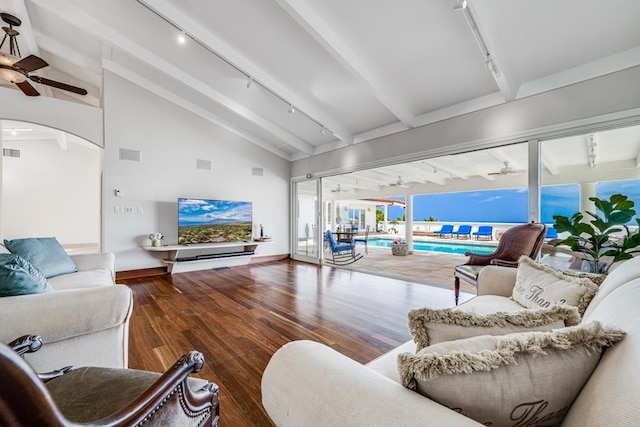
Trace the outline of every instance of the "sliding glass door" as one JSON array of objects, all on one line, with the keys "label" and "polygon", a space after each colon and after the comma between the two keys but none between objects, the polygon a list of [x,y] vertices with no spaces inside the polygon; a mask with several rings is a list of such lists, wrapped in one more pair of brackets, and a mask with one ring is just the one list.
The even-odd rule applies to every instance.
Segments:
[{"label": "sliding glass door", "polygon": [[320,179],[313,179],[293,183],[293,201],[294,199],[293,212],[294,224],[292,236],[292,258],[299,260],[315,263],[320,263],[322,244],[322,236],[320,228]]}]

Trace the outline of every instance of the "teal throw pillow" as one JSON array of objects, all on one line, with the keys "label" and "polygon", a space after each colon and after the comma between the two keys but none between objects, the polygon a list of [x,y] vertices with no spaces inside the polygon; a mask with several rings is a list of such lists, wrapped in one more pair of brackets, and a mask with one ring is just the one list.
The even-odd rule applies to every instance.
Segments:
[{"label": "teal throw pillow", "polygon": [[57,276],[64,274],[76,272],[77,268],[71,257],[67,254],[55,237],[49,238],[29,238],[9,240],[4,240],[5,245],[12,253],[20,256],[31,263],[35,267],[43,273],[46,278]]},{"label": "teal throw pillow", "polygon": [[19,256],[14,254],[0,254],[0,297],[23,295],[53,292],[54,290],[49,283],[43,274],[26,260]]}]

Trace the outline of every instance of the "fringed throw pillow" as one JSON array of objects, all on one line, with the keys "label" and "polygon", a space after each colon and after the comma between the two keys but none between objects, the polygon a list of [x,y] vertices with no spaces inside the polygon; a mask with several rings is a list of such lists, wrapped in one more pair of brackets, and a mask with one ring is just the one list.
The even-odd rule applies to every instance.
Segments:
[{"label": "fringed throw pillow", "polygon": [[599,283],[595,283],[592,277],[567,273],[541,264],[523,255],[520,259],[516,277],[516,282],[513,290],[512,297],[515,301],[527,308],[548,308],[558,304],[565,304],[578,307],[579,314],[583,315],[588,305],[596,294]]},{"label": "fringed throw pillow", "polygon": [[558,425],[566,415],[572,403],[596,367],[603,349],[623,339],[625,332],[605,328],[597,322],[545,332],[529,332],[497,336],[481,336],[431,345],[415,354],[403,353],[398,356],[398,370],[404,386],[479,422],[493,427],[521,425]]},{"label": "fringed throw pillow", "polygon": [[504,335],[512,333],[530,331],[548,331],[567,326],[577,325],[580,321],[580,316],[576,307],[564,306],[556,306],[546,309],[525,309],[515,312],[500,312],[484,315],[466,312],[462,306],[454,309],[443,309],[435,310],[426,308],[411,310],[408,315],[409,328],[417,347],[417,351],[432,344],[482,335]]}]

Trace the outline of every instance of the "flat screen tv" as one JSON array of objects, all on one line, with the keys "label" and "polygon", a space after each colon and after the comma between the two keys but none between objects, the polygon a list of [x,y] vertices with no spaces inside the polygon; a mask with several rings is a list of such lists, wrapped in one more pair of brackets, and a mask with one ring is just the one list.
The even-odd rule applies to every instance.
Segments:
[{"label": "flat screen tv", "polygon": [[252,241],[252,203],[238,201],[185,198],[178,198],[178,244],[194,244],[245,241]]}]

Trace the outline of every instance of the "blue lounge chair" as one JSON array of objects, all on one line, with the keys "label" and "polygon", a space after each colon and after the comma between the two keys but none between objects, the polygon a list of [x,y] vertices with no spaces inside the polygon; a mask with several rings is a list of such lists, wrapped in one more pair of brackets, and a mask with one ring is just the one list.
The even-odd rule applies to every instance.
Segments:
[{"label": "blue lounge chair", "polygon": [[442,225],[441,229],[437,231],[434,231],[433,234],[441,238],[444,238],[448,236],[451,237],[453,232],[453,225],[445,224],[443,225]]},{"label": "blue lounge chair", "polygon": [[331,231],[327,229],[326,235],[332,255],[331,260],[325,260],[328,262],[335,265],[345,265],[350,264],[362,258],[361,254],[355,252],[356,247],[354,243],[344,243],[338,244],[335,239]]},{"label": "blue lounge chair", "polygon": [[472,226],[470,225],[459,225],[458,230],[453,232],[452,234],[454,235],[456,239],[461,238],[471,238],[471,234]]},{"label": "blue lounge chair", "polygon": [[485,239],[488,240],[492,240],[493,234],[493,226],[479,226],[478,231],[473,233],[474,238],[477,240]]}]

